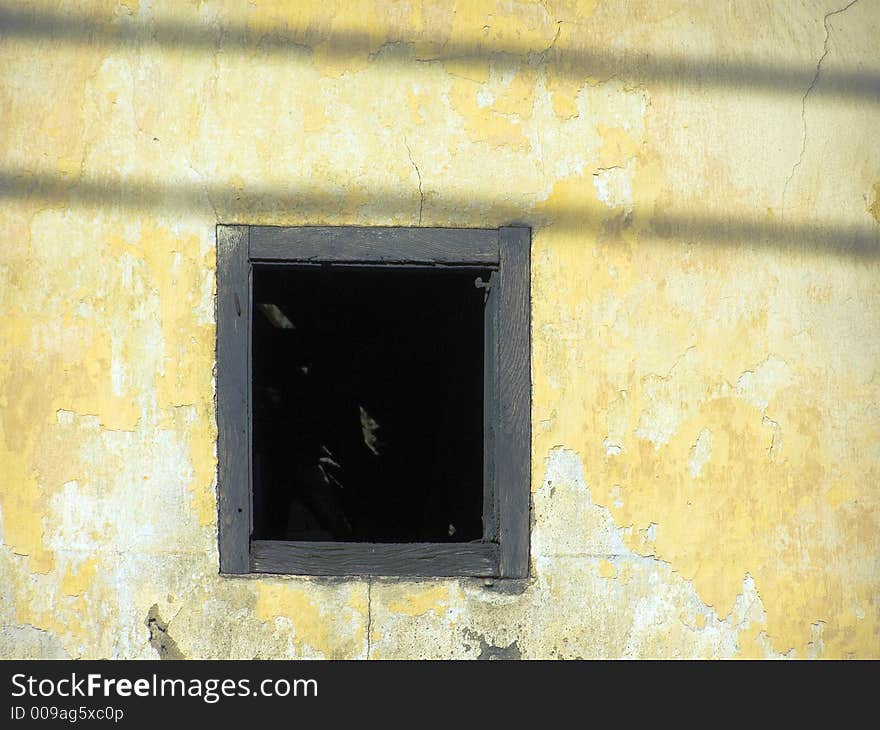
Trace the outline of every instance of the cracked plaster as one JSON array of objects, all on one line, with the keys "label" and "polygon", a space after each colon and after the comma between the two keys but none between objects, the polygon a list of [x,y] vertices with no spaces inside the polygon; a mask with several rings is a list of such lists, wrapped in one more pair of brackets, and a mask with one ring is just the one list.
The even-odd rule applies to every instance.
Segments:
[{"label": "cracked plaster", "polygon": [[[864,657],[880,655],[878,490],[880,378],[877,101],[878,6],[865,1],[722,5],[712,2],[543,2],[198,3],[74,2],[64,11],[40,1],[3,6],[0,45],[0,195],[0,538],[0,657],[157,657],[160,628],[186,657]],[[218,223],[493,226],[522,221],[532,226],[533,509],[532,576],[528,581],[224,578],[217,576],[214,383],[214,224]]]}]

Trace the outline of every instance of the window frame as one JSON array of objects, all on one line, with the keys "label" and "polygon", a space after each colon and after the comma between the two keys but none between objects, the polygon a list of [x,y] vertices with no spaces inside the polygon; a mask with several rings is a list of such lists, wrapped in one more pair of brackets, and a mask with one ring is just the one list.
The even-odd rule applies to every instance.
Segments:
[{"label": "window frame", "polygon": [[[531,229],[524,226],[506,226],[495,229],[400,227],[313,226],[287,227],[219,224],[216,229],[217,242],[216,351],[216,407],[218,431],[218,539],[220,574],[352,575],[523,578],[529,575],[529,552],[531,477],[530,268]],[[462,543],[374,543],[253,540],[251,395],[253,265],[276,263],[406,267],[458,266],[492,270],[486,291],[484,338],[484,533],[481,541]]]}]

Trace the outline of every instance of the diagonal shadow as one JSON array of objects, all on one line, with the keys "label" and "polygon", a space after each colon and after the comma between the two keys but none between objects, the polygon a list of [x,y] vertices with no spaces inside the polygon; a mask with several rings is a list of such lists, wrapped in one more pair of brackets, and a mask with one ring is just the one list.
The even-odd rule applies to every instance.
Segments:
[{"label": "diagonal shadow", "polygon": [[[254,223],[279,219],[306,218],[313,225],[338,225],[345,192],[338,189],[250,187],[241,189],[226,185],[198,185],[182,183],[157,183],[143,179],[105,177],[73,180],[46,174],[0,171],[0,199],[34,200],[59,205],[116,206],[132,210],[157,211],[213,212],[219,223]],[[742,218],[724,218],[691,213],[659,212],[646,219],[651,237],[673,242],[743,247],[771,247],[775,249],[837,255],[868,261],[880,260],[880,227],[815,222],[795,224]],[[597,230],[610,237],[633,222],[597,204],[526,208],[470,194],[458,196],[445,195],[431,198],[431,208],[436,220],[460,220],[463,225],[474,225],[476,215],[482,228],[516,223],[563,232],[590,234]],[[408,196],[395,189],[370,189],[368,204],[374,215],[395,215],[413,204],[412,195]]]},{"label": "diagonal shadow", "polygon": [[[679,86],[718,87],[743,91],[804,92],[817,72],[815,67],[781,63],[769,65],[750,62],[602,50],[550,48],[538,51],[522,42],[512,40],[487,47],[452,41],[444,44],[441,51],[418,58],[403,53],[377,52],[370,56],[372,61],[387,64],[451,61],[485,68],[490,61],[501,70],[515,70],[521,62],[537,58],[545,61],[555,74],[586,80],[617,78],[629,83]],[[213,26],[155,19],[147,23],[126,20],[100,21],[90,15],[65,11],[64,16],[35,10],[0,6],[0,40],[12,38],[40,39],[69,44],[104,44],[112,46],[182,48],[262,54],[304,56],[312,53],[312,47],[321,44],[321,52],[343,60],[361,60],[375,42],[368,34],[347,31],[319,32],[312,29],[290,29],[256,30],[243,25],[230,24]],[[851,98],[873,104],[880,103],[880,71],[822,69],[822,83],[813,90],[813,96]],[[412,46],[412,39],[389,39],[385,46]]]}]

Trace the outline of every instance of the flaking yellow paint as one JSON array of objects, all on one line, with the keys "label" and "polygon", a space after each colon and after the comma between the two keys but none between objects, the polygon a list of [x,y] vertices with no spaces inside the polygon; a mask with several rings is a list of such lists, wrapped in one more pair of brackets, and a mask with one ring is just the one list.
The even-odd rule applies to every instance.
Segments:
[{"label": "flaking yellow paint", "polygon": [[444,614],[449,606],[449,591],[447,586],[439,585],[425,588],[420,586],[410,590],[404,599],[390,601],[388,605],[389,610],[395,613],[410,616],[420,616],[430,611],[438,615]]},{"label": "flaking yellow paint", "polygon": [[79,596],[86,590],[91,583],[93,579],[98,566],[96,558],[88,558],[80,564],[76,566],[70,566],[62,579],[60,586],[61,590],[65,595],[74,597]]},{"label": "flaking yellow paint", "polygon": [[294,622],[295,640],[299,645],[308,644],[314,649],[323,653],[327,652],[329,644],[328,631],[328,623],[322,619],[321,614],[306,590],[296,587],[273,584],[261,584],[257,590],[257,597],[254,613],[259,621],[265,622],[280,618],[284,618]]},{"label": "flaking yellow paint", "polygon": [[[34,32],[7,31],[0,40],[0,532],[0,578],[11,600],[0,603],[0,656],[153,657],[146,619],[153,605],[186,657],[472,657],[514,645],[521,656],[712,656],[877,657],[880,653],[880,329],[877,100],[841,75],[880,78],[875,48],[880,11],[862,0],[841,13],[833,2],[738,5],[684,2],[370,0],[342,5],[323,2],[78,2],[65,9],[36,0],[12,8]],[[532,226],[533,577],[513,589],[475,579],[389,580],[219,577],[216,570],[215,223],[495,226],[516,222]]]}]

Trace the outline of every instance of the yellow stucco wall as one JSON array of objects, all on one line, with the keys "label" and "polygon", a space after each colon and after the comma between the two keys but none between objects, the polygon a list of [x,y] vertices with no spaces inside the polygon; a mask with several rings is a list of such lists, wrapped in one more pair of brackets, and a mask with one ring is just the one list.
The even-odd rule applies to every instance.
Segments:
[{"label": "yellow stucco wall", "polygon": [[[1,2],[0,13],[0,657],[355,657],[880,656],[880,55],[880,4],[873,0],[737,2],[555,0],[493,3],[433,0],[199,2],[110,0],[99,2]],[[214,379],[215,223],[493,226],[521,222],[533,226],[533,579],[513,586],[476,580],[415,581],[222,578],[217,575]]]}]

